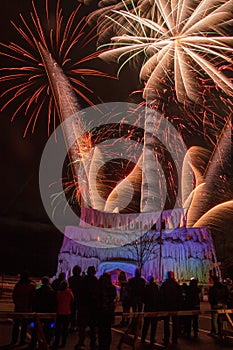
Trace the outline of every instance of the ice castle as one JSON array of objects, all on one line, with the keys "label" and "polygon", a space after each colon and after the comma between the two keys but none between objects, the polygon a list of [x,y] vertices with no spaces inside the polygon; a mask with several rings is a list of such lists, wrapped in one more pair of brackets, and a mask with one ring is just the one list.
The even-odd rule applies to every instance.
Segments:
[{"label": "ice castle", "polygon": [[208,283],[210,272],[219,273],[217,260],[211,234],[207,227],[193,228],[187,228],[183,209],[166,210],[161,213],[154,212],[134,214],[107,213],[88,208],[82,208],[80,226],[66,226],[63,243],[58,258],[58,272],[65,271],[68,275],[72,273],[72,269],[76,264],[80,265],[82,271],[86,271],[88,266],[95,265],[98,276],[105,272],[113,273],[124,269],[128,277],[134,275],[136,267],[141,266],[142,274],[145,278],[153,274],[160,280],[164,279],[166,271],[170,270],[174,271],[176,279],[181,282],[188,280],[195,275],[201,283]]}]

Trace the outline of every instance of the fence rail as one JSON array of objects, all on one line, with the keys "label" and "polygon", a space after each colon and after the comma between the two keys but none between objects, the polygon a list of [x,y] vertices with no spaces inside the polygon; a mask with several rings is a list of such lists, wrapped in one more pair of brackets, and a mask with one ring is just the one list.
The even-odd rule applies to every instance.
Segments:
[{"label": "fence rail", "polygon": [[[233,309],[212,309],[208,310],[195,310],[169,311],[147,312],[131,312],[127,313],[119,312],[115,312],[115,316],[122,316],[130,318],[139,316],[144,317],[155,317],[176,316],[196,315],[216,313],[220,314],[233,313]],[[56,317],[56,313],[44,313],[28,312],[0,311],[0,319],[13,318],[25,318],[32,319],[36,317],[39,319],[52,319]]]},{"label": "fence rail", "polygon": [[0,311],[0,319],[11,319],[20,318],[35,319],[33,318],[42,319],[53,319],[56,317],[56,313],[44,313],[26,312],[17,312],[11,311],[13,312],[7,311]]},{"label": "fence rail", "polygon": [[127,313],[119,312],[115,312],[115,316],[123,316],[127,318],[140,316],[143,317],[156,317],[175,316],[198,315],[205,314],[209,314],[216,313],[220,314],[229,313],[233,313],[233,309],[210,309],[208,310],[192,310],[168,311],[148,312],[131,312]]},{"label": "fence rail", "polygon": [[[141,322],[144,317],[156,317],[177,316],[196,315],[216,313],[219,314],[225,314],[224,317],[226,316],[227,320],[231,327],[233,327],[232,321],[229,315],[233,313],[233,309],[214,309],[210,310],[196,310],[174,311],[144,312],[133,312],[127,313],[119,312],[115,312],[115,316],[122,316],[132,318],[132,320],[124,334],[123,334],[117,347],[118,350],[121,350],[124,344],[130,345],[133,350],[137,349],[136,348],[136,344],[141,326]],[[39,345],[39,350],[49,350],[49,348],[44,335],[43,328],[41,322],[42,319],[56,319],[56,313],[46,313],[24,312],[18,312],[0,311],[0,320],[13,320],[17,318],[22,318],[33,319],[35,323],[35,329],[37,334]],[[230,334],[232,334],[232,329],[229,330]]]}]

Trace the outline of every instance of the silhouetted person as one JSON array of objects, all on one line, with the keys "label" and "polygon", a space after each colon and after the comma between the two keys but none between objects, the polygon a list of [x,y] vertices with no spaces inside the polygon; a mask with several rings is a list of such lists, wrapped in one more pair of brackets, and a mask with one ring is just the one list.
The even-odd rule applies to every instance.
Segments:
[{"label": "silhouetted person", "polygon": [[[181,289],[181,305],[180,310],[186,311],[184,310],[189,310],[188,297],[188,287],[187,283],[184,282],[180,287]],[[187,315],[183,315],[178,317],[179,323],[179,334],[187,336],[188,334],[189,316]]]},{"label": "silhouetted person", "polygon": [[96,329],[97,325],[98,303],[98,280],[95,275],[96,271],[94,266],[89,266],[87,271],[87,275],[83,277],[81,285],[80,294],[80,302],[78,322],[79,330],[79,339],[78,343],[75,347],[75,349],[84,349],[85,347],[84,345],[86,328],[89,327],[90,329],[90,346],[92,350],[96,349]]},{"label": "silhouetted person", "polygon": [[[189,283],[187,295],[188,307],[189,310],[200,310],[200,296],[201,290],[199,286],[198,288],[198,281],[196,278],[192,278]],[[198,334],[198,322],[199,316],[197,315],[189,315],[187,319],[187,336],[190,337],[191,333],[191,329],[193,326],[194,337],[197,338]]]},{"label": "silhouetted person", "polygon": [[[14,312],[32,312],[32,305],[35,292],[35,283],[29,279],[29,274],[26,270],[20,274],[20,280],[15,285],[13,291],[13,301],[15,305]],[[12,344],[16,344],[18,341],[19,331],[21,325],[20,340],[20,346],[26,343],[27,328],[29,321],[27,318],[18,318],[14,320],[12,335]]]},{"label": "silhouetted person", "polygon": [[[228,294],[228,290],[227,286],[222,284],[217,276],[214,276],[213,279],[214,283],[212,287],[210,288],[209,293],[209,303],[211,304],[211,308],[214,310],[223,309],[227,307]],[[221,331],[219,316],[217,313],[212,313],[212,329],[210,334],[213,335],[215,334],[220,335]]]},{"label": "silhouetted person", "polygon": [[[227,308],[232,309],[233,309],[233,286],[232,279],[230,278],[226,278],[226,279],[225,283],[228,289],[228,293]],[[231,315],[232,317],[232,314]]]},{"label": "silhouetted person", "polygon": [[57,291],[59,288],[62,281],[66,280],[66,273],[64,272],[60,272],[58,276],[58,278],[54,279],[54,280],[51,285],[54,290]]},{"label": "silhouetted person", "polygon": [[[120,287],[120,300],[122,303],[122,305],[123,313],[127,313],[130,312],[130,295],[129,284],[126,277],[126,273],[123,271],[122,270],[118,278],[119,283]],[[129,318],[124,318],[126,317],[122,316],[121,325],[123,326],[128,325],[129,321]]]},{"label": "silhouetted person", "polygon": [[135,272],[135,276],[129,280],[130,299],[133,312],[140,312],[142,311],[143,301],[143,296],[145,284],[145,279],[141,277],[141,271],[138,267]]},{"label": "silhouetted person", "polygon": [[99,279],[99,301],[98,324],[98,331],[99,349],[104,350],[110,350],[111,340],[112,339],[111,334],[111,327],[114,321],[115,300],[116,296],[116,289],[112,283],[110,274],[104,273]]},{"label": "silhouetted person", "polygon": [[[229,309],[233,309],[233,286],[232,279],[230,278],[226,278],[226,285],[228,289],[228,293],[227,308]],[[233,321],[233,314],[231,314],[233,313],[229,314],[230,317]]]},{"label": "silhouetted person", "polygon": [[[154,277],[150,277],[148,285],[147,283],[144,290],[144,295],[143,299],[144,305],[144,312],[154,312],[159,310],[160,306],[160,296],[159,287]],[[156,332],[158,319],[155,317],[146,317],[145,316],[142,331],[141,343],[145,343],[146,336],[150,325],[151,328],[150,333],[150,344],[152,347],[156,340],[155,339]]]},{"label": "silhouetted person", "polygon": [[[179,284],[175,281],[174,274],[172,271],[168,271],[166,280],[162,284],[160,288],[161,306],[162,310],[169,311],[176,311],[180,309],[181,299],[181,290]],[[164,345],[167,347],[169,343],[170,333],[169,320],[170,322],[170,316],[166,316],[165,318],[164,316]],[[178,327],[178,317],[176,316],[172,316],[172,342],[176,344],[177,343]]]},{"label": "silhouetted person", "polygon": [[[41,287],[36,290],[33,302],[33,312],[42,313],[55,313],[56,311],[56,293],[53,289],[50,284],[50,280],[48,276],[44,276],[41,280]],[[46,319],[41,319],[40,321],[43,327],[43,330],[47,344],[50,344],[52,337],[53,329],[52,331],[51,324],[53,321],[52,319],[48,319],[44,318]],[[32,348],[32,349],[36,346],[37,340],[36,330],[34,329],[33,333],[32,334],[31,344],[30,348]]]},{"label": "silhouetted person", "polygon": [[75,265],[72,271],[74,273],[73,274],[68,280],[70,290],[71,289],[74,296],[74,301],[73,306],[71,312],[71,331],[75,331],[75,327],[77,326],[77,313],[79,301],[80,298],[79,297],[82,279],[81,275],[80,277],[81,271],[81,267],[77,265]]},{"label": "silhouetted person", "polygon": [[[56,349],[59,347],[65,348],[67,339],[68,333],[68,327],[69,327],[71,311],[72,305],[74,301],[74,297],[72,292],[70,288],[68,288],[68,282],[66,281],[62,281],[58,290],[57,291],[56,295],[57,303],[56,318],[55,337],[54,348]],[[61,340],[61,346],[59,346],[60,344],[60,338]]]}]

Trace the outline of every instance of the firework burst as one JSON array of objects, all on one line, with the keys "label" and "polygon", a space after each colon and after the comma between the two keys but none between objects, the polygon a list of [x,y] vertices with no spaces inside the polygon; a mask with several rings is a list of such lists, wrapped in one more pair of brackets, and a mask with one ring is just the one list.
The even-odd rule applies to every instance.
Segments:
[{"label": "firework burst", "polygon": [[[106,74],[98,70],[85,67],[86,63],[97,58],[97,53],[91,53],[87,54],[89,44],[95,40],[95,27],[91,30],[87,31],[87,24],[84,17],[80,18],[79,14],[81,3],[76,9],[72,11],[69,17],[65,18],[60,7],[60,1],[58,1],[56,6],[55,15],[51,15],[49,5],[51,5],[50,0],[45,0],[45,13],[41,14],[32,0],[32,9],[29,20],[20,14],[21,25],[11,22],[19,35],[21,44],[13,42],[8,45],[1,43],[2,48],[0,54],[10,58],[11,64],[14,62],[14,67],[6,68],[1,69],[3,75],[0,79],[0,82],[9,84],[2,95],[2,100],[7,99],[2,108],[3,110],[18,100],[18,106],[12,116],[12,122],[18,114],[26,114],[29,119],[25,128],[24,137],[27,133],[30,126],[33,133],[39,117],[42,114],[44,106],[48,119],[48,135],[52,129],[56,129],[57,117],[57,109],[51,85],[48,78],[46,65],[44,59],[45,53],[50,53],[66,75],[73,90],[80,98],[83,103],[93,104],[90,98],[92,91],[86,84],[84,78],[86,76],[99,76],[110,77]],[[77,59],[77,52],[83,56]]]},{"label": "firework burst", "polygon": [[[226,95],[232,96],[233,87],[231,78],[223,72],[229,72],[232,61],[232,37],[227,35],[227,28],[232,18],[232,1],[204,0],[191,4],[184,1],[170,2],[159,0],[155,3],[146,1],[138,2],[130,1],[112,4],[106,8],[99,10],[89,17],[89,21],[95,21],[100,13],[97,26],[99,36],[106,39],[112,32],[116,35],[112,38],[113,49],[99,55],[104,59],[123,59],[123,67],[128,61],[139,67],[143,60],[140,76],[146,83],[143,93],[147,103],[155,94],[160,100],[162,95],[167,95],[160,104],[164,110],[162,114],[165,118],[167,110],[171,110],[171,102],[175,91],[177,98],[177,118],[182,118],[187,111],[186,124],[179,119],[178,127],[183,129],[180,134],[187,132],[187,120],[192,120],[197,124],[208,116],[207,104],[205,100],[211,84],[224,92],[223,105],[226,101]],[[10,74],[1,79],[13,82],[11,89],[7,89],[3,95],[13,95],[2,108],[5,108],[17,98],[24,98],[12,118],[23,111],[31,115],[24,134],[32,124],[33,131],[42,109],[43,104],[47,103],[48,127],[49,133],[52,118],[54,127],[57,112],[62,119],[79,111],[74,92],[91,105],[90,99],[85,94],[91,92],[82,79],[83,75],[108,75],[93,69],[82,68],[82,64],[98,56],[99,53],[89,54],[73,64],[72,55],[74,48],[84,48],[91,42],[95,27],[86,36],[86,25],[85,18],[77,19],[79,8],[75,9],[65,23],[59,1],[53,22],[49,17],[48,0],[46,0],[46,26],[41,20],[35,5],[30,15],[32,27],[21,14],[22,28],[14,26],[25,42],[25,48],[17,44],[3,45],[4,50],[3,54],[13,59],[18,63],[18,67],[9,69]],[[127,188],[131,186],[136,194],[141,197],[142,167],[145,171],[145,164],[149,164],[144,155],[132,171],[120,183],[111,185],[106,197],[105,176],[97,184],[97,188],[91,186],[95,181],[95,170],[102,161],[102,154],[97,148],[92,159],[85,161],[81,158],[90,188],[87,192],[90,194],[90,206],[99,210],[114,211],[116,203],[112,201],[120,193],[117,207],[125,207]],[[84,135],[82,139],[77,136],[78,146],[73,152],[71,162],[75,165],[80,154],[84,157],[87,149],[91,149],[93,145],[90,135]],[[201,107],[204,111],[201,116],[198,110],[189,110],[189,104],[183,105],[187,100],[197,102],[202,99]],[[153,196],[159,196],[165,185],[164,182]],[[172,175],[169,176],[170,187],[175,189]],[[168,82],[172,87],[166,94],[164,87]],[[77,182],[74,171],[73,185],[76,192]],[[154,164],[151,170],[151,181],[154,181]],[[103,200],[99,201],[97,192],[101,192]],[[224,123],[230,117],[229,113],[223,119]],[[173,94],[164,102],[171,90]],[[167,172],[173,174],[172,166]],[[200,177],[200,184],[204,181],[204,177]],[[72,184],[66,182],[69,190]],[[183,108],[182,117],[180,117],[181,108]],[[138,208],[138,202],[132,209]],[[110,4],[102,1],[101,5]],[[191,194],[187,192],[185,199]],[[204,94],[200,87],[205,88]],[[148,117],[154,117],[152,112]],[[211,124],[207,119],[205,124]],[[217,116],[213,112],[213,119]]]},{"label": "firework burst", "polygon": [[[174,81],[176,95],[179,102],[184,103],[187,99],[194,102],[203,102],[203,92],[200,88],[200,80],[212,81],[215,87],[223,91],[226,95],[233,96],[233,88],[232,79],[224,73],[233,64],[233,37],[226,34],[227,28],[232,21],[233,13],[233,1],[216,1],[202,0],[192,4],[181,1],[176,2],[160,0],[153,4],[155,16],[151,19],[142,17],[135,7],[134,11],[112,10],[116,15],[120,15],[129,23],[125,28],[124,35],[119,35],[112,38],[112,44],[108,44],[112,49],[101,54],[100,57],[105,60],[120,60],[127,56],[120,69],[129,61],[138,59],[139,54],[144,54],[144,61],[140,70],[140,78],[145,81],[144,98],[151,98],[158,91],[162,92],[165,83]],[[135,31],[133,23],[137,24]]]},{"label": "firework burst", "polygon": [[[188,119],[184,112],[188,110],[193,122],[203,122],[203,135],[214,148],[223,126],[231,117],[233,89],[232,78],[233,48],[233,37],[229,35],[229,26],[232,25],[233,1],[201,0],[192,3],[185,1],[158,1],[127,2],[123,1],[114,5],[110,1],[108,9],[100,9],[88,18],[90,23],[95,21],[98,13],[106,20],[99,23],[99,28],[106,28],[105,35],[101,33],[99,42],[106,40],[110,33],[109,23],[113,23],[111,43],[99,46],[110,49],[100,54],[101,59],[108,61],[117,61],[121,64],[118,73],[128,63],[140,71],[140,79],[146,83],[143,91],[143,95],[148,105],[154,102],[155,110],[161,107],[171,120],[171,98],[183,107],[183,121],[179,123],[179,127],[183,126],[185,130]],[[146,122],[153,123],[153,113],[146,116],[145,129],[145,150],[147,145],[147,133]],[[229,108],[224,117],[220,111],[220,105],[228,104]],[[168,98],[170,102],[166,102],[167,92],[172,96]],[[143,166],[150,167],[148,159]],[[212,127],[212,135],[206,131]],[[213,179],[209,180],[210,185],[214,183]],[[217,105],[213,102],[217,98]]]}]

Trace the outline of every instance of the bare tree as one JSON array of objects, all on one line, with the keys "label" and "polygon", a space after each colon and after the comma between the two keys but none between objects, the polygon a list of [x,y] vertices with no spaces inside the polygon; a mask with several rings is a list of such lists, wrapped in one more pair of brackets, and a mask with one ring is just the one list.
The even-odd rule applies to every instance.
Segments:
[{"label": "bare tree", "polygon": [[151,259],[156,246],[158,246],[159,242],[159,238],[156,231],[149,230],[151,231],[148,231],[137,239],[126,245],[131,252],[137,262],[137,264],[140,269],[144,266],[145,262]]}]

